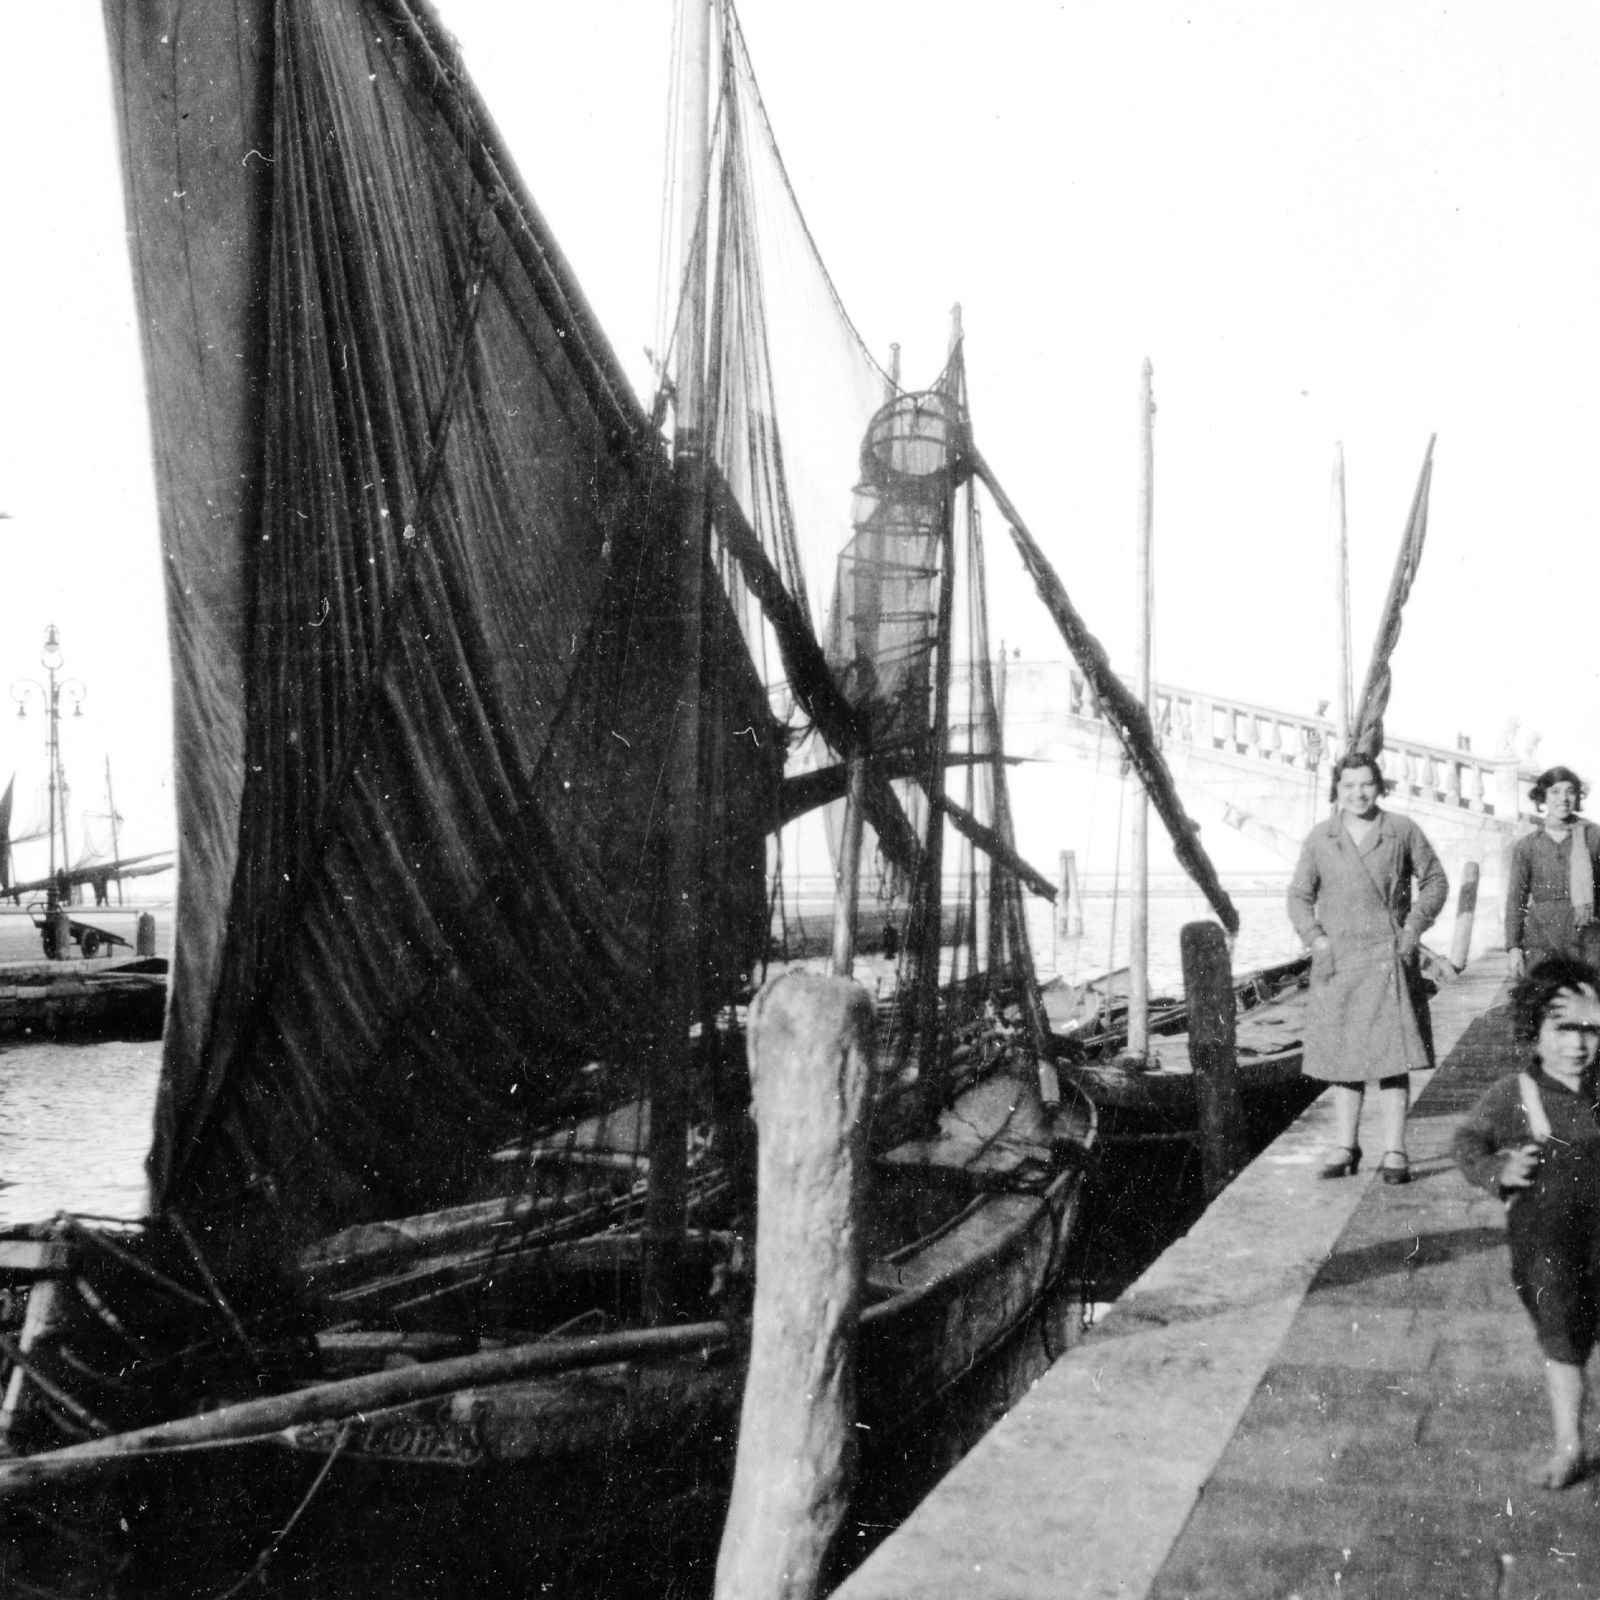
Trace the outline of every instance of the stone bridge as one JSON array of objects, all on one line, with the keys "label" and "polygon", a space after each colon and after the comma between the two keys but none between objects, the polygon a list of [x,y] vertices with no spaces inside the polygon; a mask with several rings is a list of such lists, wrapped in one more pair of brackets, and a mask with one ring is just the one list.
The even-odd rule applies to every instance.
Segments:
[{"label": "stone bridge", "polygon": [[[1336,726],[1327,719],[1158,683],[1153,689],[1152,715],[1169,768],[1223,880],[1287,878],[1304,835],[1327,812],[1332,764],[1340,753]],[[1514,838],[1530,826],[1536,814],[1526,795],[1536,772],[1513,757],[1502,759],[1391,736],[1381,760],[1391,790],[1384,804],[1414,817],[1437,849],[1455,886],[1465,861],[1476,860],[1482,871],[1474,947],[1500,943],[1506,865]],[[1120,771],[1121,751],[1081,677],[1069,663],[1007,662],[1006,739],[1008,753],[1028,759],[1016,779],[1019,843],[1037,864],[1055,863],[1055,849],[1072,848],[1046,795],[1053,772],[1058,795],[1070,769],[1092,768],[1103,779]],[[1155,838],[1160,825],[1152,824],[1152,867],[1161,870]]]}]

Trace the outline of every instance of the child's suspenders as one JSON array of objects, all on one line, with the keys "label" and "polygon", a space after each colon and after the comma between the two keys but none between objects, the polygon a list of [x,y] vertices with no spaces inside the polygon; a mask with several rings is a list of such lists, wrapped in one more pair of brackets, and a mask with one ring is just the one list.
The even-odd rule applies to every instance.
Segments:
[{"label": "child's suspenders", "polygon": [[[1519,1086],[1521,1101],[1532,1138],[1541,1148],[1549,1144],[1553,1136],[1553,1131],[1537,1084],[1528,1073],[1519,1073]],[[1527,1188],[1518,1188],[1504,1194],[1503,1199],[1508,1211],[1518,1199],[1529,1192]]]},{"label": "child's suspenders", "polygon": [[1542,1098],[1537,1084],[1528,1073],[1519,1073],[1519,1084],[1521,1101],[1529,1126],[1532,1138],[1541,1145],[1548,1143],[1553,1137],[1551,1124],[1542,1102]]}]

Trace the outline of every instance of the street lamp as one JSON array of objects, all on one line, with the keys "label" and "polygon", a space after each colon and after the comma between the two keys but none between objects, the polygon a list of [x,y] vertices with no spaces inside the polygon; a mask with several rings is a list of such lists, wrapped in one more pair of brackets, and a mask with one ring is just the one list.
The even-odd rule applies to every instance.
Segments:
[{"label": "street lamp", "polygon": [[65,870],[70,862],[66,816],[68,800],[68,790],[61,762],[59,724],[63,700],[70,704],[73,716],[81,716],[87,688],[79,679],[60,677],[64,662],[57,626],[49,624],[40,660],[47,673],[47,685],[29,678],[13,682],[10,692],[18,707],[18,718],[26,718],[28,704],[35,699],[43,702],[47,718],[50,877],[55,878],[57,870],[56,842],[58,819],[61,845],[60,867]]}]

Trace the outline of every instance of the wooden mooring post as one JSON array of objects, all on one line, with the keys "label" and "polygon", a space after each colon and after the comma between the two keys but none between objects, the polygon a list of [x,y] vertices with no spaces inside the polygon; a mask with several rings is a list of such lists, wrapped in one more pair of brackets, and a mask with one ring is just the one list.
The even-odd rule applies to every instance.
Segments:
[{"label": "wooden mooring post", "polygon": [[1082,937],[1084,930],[1082,904],[1075,853],[1069,850],[1059,853],[1058,892],[1056,911],[1056,930],[1058,939],[1064,940]]},{"label": "wooden mooring post", "polygon": [[1457,901],[1457,908],[1449,954],[1450,963],[1459,973],[1466,967],[1470,953],[1481,868],[1477,860],[1469,860],[1463,863]]},{"label": "wooden mooring post", "polygon": [[1186,923],[1181,932],[1180,947],[1188,1016],[1188,1048],[1196,1085],[1204,1190],[1208,1204],[1249,1161],[1248,1130],[1236,1076],[1236,1003],[1231,980],[1231,959],[1224,930],[1215,922]]},{"label": "wooden mooring post", "polygon": [[867,1169],[866,1114],[872,1069],[873,1013],[870,998],[858,984],[838,978],[792,972],[769,983],[749,1009],[748,1050],[759,1145],[755,1297],[749,1370],[743,1402],[732,1498],[716,1568],[715,1600],[808,1600],[817,1593],[826,1556],[844,1517],[855,1455],[855,1347],[862,1279],[861,1211]]}]

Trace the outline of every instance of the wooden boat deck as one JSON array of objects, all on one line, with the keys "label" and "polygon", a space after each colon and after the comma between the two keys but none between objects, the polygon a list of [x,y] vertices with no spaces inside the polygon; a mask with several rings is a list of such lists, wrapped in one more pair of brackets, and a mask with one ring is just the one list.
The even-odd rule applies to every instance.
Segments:
[{"label": "wooden boat deck", "polygon": [[[1177,1137],[1194,1131],[1197,1114],[1196,1088],[1190,1060],[1187,1029],[1153,1036],[1149,1043],[1149,1068],[1137,1071],[1121,1060],[1062,1063],[1060,1070],[1079,1084],[1111,1119],[1103,1133],[1113,1141],[1121,1137],[1143,1137],[1164,1128]],[[1237,1016],[1237,1080],[1247,1099],[1280,1099],[1293,1111],[1296,1098],[1306,1092],[1299,1070],[1306,995],[1297,990]]]},{"label": "wooden boat deck", "polygon": [[1442,1595],[1592,1596],[1600,1559],[1600,1480],[1557,1495],[1525,1484],[1548,1427],[1539,1355],[1509,1282],[1500,1205],[1461,1181],[1447,1152],[1458,1115],[1514,1058],[1503,1012],[1504,957],[1489,954],[1433,1001],[1442,1067],[1425,1086],[1412,1117],[1413,1185],[1389,1188],[1370,1173],[1336,1184],[1313,1179],[1331,1116],[1320,1098],[975,1449],[837,1592],[842,1600],[889,1600],[893,1597],[1191,1597]]}]

